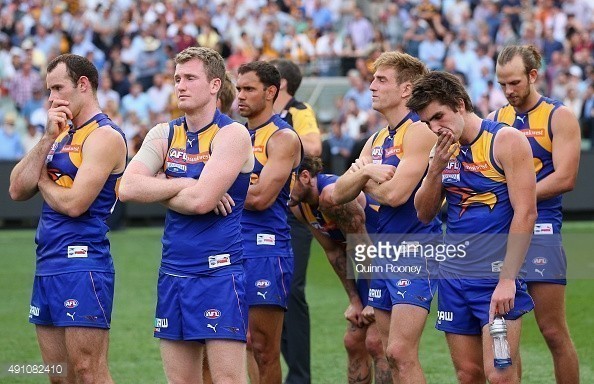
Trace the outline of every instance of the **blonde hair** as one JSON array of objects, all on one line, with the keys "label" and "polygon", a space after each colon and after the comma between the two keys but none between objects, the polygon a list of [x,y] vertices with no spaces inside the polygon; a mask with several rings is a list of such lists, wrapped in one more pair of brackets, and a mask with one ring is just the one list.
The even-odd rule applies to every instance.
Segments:
[{"label": "blonde hair", "polygon": [[189,47],[177,54],[174,60],[176,64],[182,64],[194,59],[202,61],[208,80],[211,81],[216,78],[220,79],[222,83],[225,78],[225,64],[221,55],[216,51],[210,48],[204,47]]},{"label": "blonde hair", "polygon": [[382,53],[375,61],[373,64],[373,68],[374,72],[383,66],[393,68],[396,73],[396,80],[397,84],[401,84],[405,82],[409,82],[413,83],[418,79],[429,72],[426,66],[418,59],[408,54],[396,51]]}]

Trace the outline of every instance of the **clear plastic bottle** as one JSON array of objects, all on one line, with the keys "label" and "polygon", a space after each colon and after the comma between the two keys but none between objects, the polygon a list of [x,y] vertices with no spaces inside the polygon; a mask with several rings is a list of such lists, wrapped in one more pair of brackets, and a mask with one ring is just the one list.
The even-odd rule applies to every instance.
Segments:
[{"label": "clear plastic bottle", "polygon": [[509,345],[507,339],[507,328],[505,320],[502,316],[496,316],[490,326],[489,330],[493,340],[494,362],[494,367],[502,369],[512,365],[512,363]]}]

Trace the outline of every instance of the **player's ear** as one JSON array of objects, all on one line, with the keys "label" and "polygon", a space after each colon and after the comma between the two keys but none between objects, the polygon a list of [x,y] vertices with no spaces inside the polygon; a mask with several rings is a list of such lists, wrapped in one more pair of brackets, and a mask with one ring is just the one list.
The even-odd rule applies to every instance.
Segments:
[{"label": "player's ear", "polygon": [[536,69],[532,69],[528,74],[529,82],[530,84],[534,84],[536,82],[538,75],[538,70]]}]

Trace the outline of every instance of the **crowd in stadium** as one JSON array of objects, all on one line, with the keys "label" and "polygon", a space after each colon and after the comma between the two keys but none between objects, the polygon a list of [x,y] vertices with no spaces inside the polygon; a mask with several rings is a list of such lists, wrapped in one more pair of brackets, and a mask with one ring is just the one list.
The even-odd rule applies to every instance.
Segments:
[{"label": "crowd in stadium", "polygon": [[182,1],[50,1],[29,0],[20,2],[4,1],[0,17],[0,159],[18,159],[31,148],[40,137],[47,110],[44,76],[45,65],[58,54],[69,52],[86,56],[99,68],[101,82],[99,96],[102,108],[126,131],[132,156],[153,123],[179,115],[173,93],[173,56],[188,46],[197,45],[216,48],[226,60],[228,70],[234,72],[240,64],[259,59],[289,58],[300,65],[306,76],[348,76],[352,87],[344,97],[336,101],[338,108],[327,134],[330,156],[338,154],[348,162],[357,141],[365,138],[386,123],[370,107],[371,64],[381,52],[396,49],[420,58],[431,69],[443,69],[462,77],[482,116],[507,103],[494,77],[494,57],[504,45],[518,42],[535,45],[544,55],[540,89],[547,95],[563,102],[581,119],[583,138],[591,138],[594,115],[594,10],[587,0],[494,1],[462,0],[372,1],[358,6],[355,1],[288,0]]}]

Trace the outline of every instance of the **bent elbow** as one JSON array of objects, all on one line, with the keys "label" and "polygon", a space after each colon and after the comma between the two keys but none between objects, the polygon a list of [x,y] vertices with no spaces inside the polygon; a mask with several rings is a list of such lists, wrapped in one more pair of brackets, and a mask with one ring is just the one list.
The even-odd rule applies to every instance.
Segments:
[{"label": "bent elbow", "polygon": [[129,202],[133,200],[133,194],[129,183],[122,181],[119,186],[118,191],[118,199],[122,202]]},{"label": "bent elbow", "polygon": [[9,188],[9,194],[11,199],[15,201],[21,201],[26,200],[26,196],[20,191],[12,184],[11,184]]},{"label": "bent elbow", "polygon": [[431,216],[425,212],[419,211],[417,211],[417,218],[425,225],[429,224],[433,219],[436,216]]},{"label": "bent elbow", "polygon": [[66,208],[65,210],[65,214],[70,217],[73,218],[77,218],[84,214],[88,209],[80,206],[73,205],[71,206]]}]

